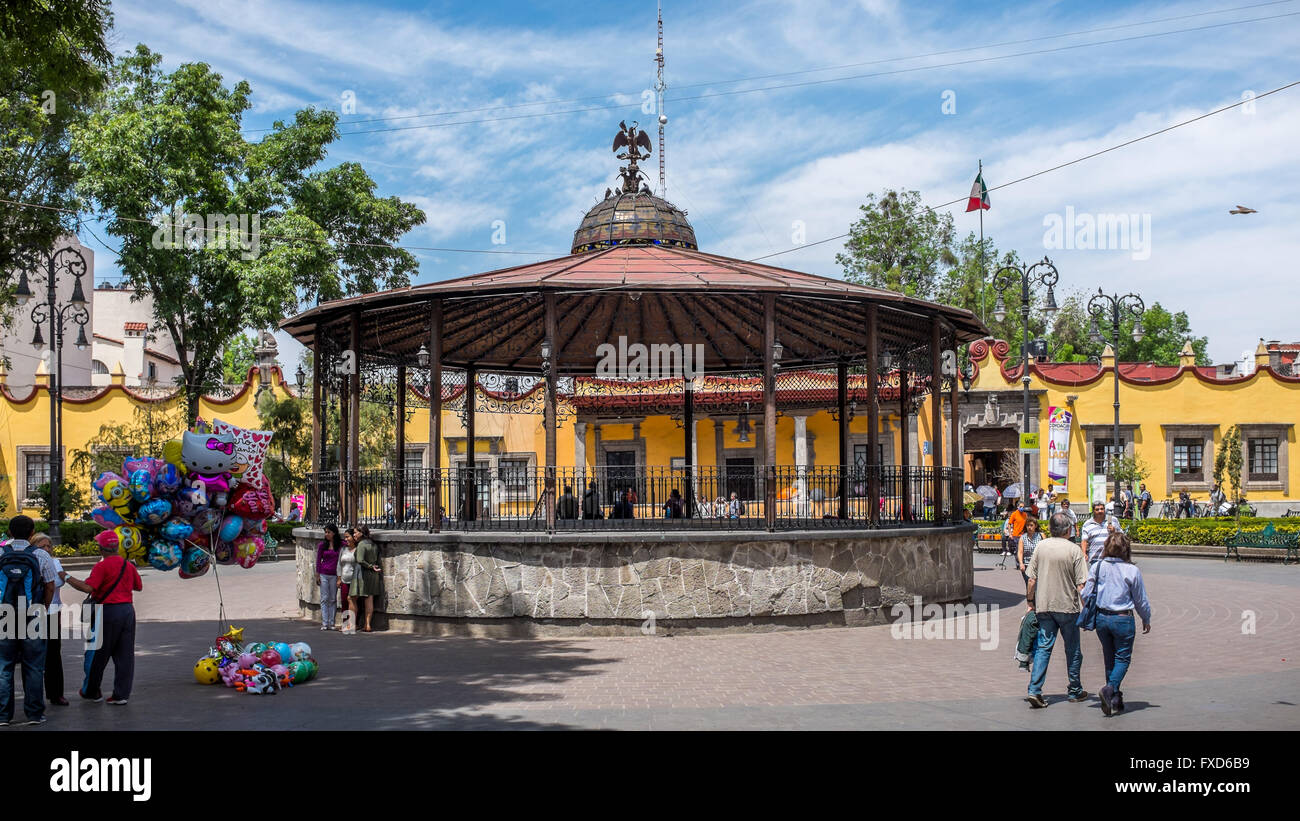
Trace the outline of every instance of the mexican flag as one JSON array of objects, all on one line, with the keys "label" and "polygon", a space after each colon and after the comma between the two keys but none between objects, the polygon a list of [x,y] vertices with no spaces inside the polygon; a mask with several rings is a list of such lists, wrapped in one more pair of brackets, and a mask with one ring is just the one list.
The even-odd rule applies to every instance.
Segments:
[{"label": "mexican flag", "polygon": [[982,172],[978,173],[971,190],[966,211],[969,212],[981,209],[987,210],[991,207],[988,190],[982,178]]}]

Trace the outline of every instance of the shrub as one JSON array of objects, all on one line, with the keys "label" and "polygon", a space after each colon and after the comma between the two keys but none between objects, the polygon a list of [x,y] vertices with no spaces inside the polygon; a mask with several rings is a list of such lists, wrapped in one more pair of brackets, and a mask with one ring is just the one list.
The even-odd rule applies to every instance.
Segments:
[{"label": "shrub", "polygon": [[[1221,546],[1237,532],[1237,523],[1231,518],[1198,518],[1172,520],[1156,519],[1138,520],[1125,527],[1133,543],[1167,545]],[[1258,532],[1271,522],[1278,533],[1300,533],[1300,518],[1263,518],[1255,517],[1242,522],[1242,532]]]}]

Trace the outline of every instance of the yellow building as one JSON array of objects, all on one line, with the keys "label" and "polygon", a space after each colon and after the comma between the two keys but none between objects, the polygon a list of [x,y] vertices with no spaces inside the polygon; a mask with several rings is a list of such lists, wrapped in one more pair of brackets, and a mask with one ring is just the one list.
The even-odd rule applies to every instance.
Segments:
[{"label": "yellow building", "polygon": [[[5,502],[3,517],[22,513],[37,517],[36,487],[50,480],[50,407],[49,376],[42,361],[36,373],[35,386],[10,390],[4,370],[0,365],[0,496]],[[77,451],[88,449],[104,424],[141,424],[140,415],[156,410],[159,414],[168,413],[178,421],[183,414],[184,400],[177,388],[131,387],[119,362],[111,376],[111,384],[100,387],[66,387],[62,396],[62,457],[65,468],[65,478],[88,489],[92,476],[73,473],[72,458]],[[264,386],[281,398],[295,394],[284,381],[278,366],[253,367],[243,385],[235,386],[228,397],[204,396],[200,402],[200,416],[210,421],[216,417],[243,428],[258,428],[256,398]],[[184,425],[168,433],[178,436]]]},{"label": "yellow building", "polygon": [[[1255,354],[1255,371],[1242,375],[1232,366],[1197,366],[1190,348],[1185,348],[1179,366],[1160,366],[1149,363],[1119,363],[1120,443],[1126,455],[1136,455],[1151,468],[1145,484],[1155,500],[1154,515],[1160,503],[1186,490],[1196,501],[1205,502],[1212,487],[1215,452],[1224,434],[1235,424],[1242,430],[1244,493],[1260,515],[1280,515],[1295,507],[1300,467],[1290,465],[1289,453],[1300,417],[1300,376],[1294,376],[1288,346],[1260,345]],[[1105,476],[1107,448],[1113,446],[1114,359],[1108,348],[1100,364],[1030,362],[1030,431],[1040,433],[1040,450],[1030,459],[1031,487],[1063,484],[1050,475],[1048,415],[1052,408],[1062,408],[1071,417],[1067,435],[1055,443],[1068,451],[1064,483],[1069,496],[1077,501],[1089,498],[1089,476]],[[1004,340],[985,340],[970,345],[971,358],[976,372],[961,413],[967,481],[996,484],[997,463],[1007,450],[1016,450],[1022,422],[1021,362]]]}]

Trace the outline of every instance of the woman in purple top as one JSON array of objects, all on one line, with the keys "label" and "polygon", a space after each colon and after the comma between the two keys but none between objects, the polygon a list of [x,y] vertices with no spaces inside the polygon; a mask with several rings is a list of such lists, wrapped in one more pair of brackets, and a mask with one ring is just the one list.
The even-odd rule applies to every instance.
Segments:
[{"label": "woman in purple top", "polygon": [[337,568],[341,546],[339,531],[335,525],[327,524],[324,528],[324,540],[318,543],[316,550],[315,567],[315,579],[320,591],[321,615],[321,630],[333,630],[334,626],[337,604],[338,581]]}]

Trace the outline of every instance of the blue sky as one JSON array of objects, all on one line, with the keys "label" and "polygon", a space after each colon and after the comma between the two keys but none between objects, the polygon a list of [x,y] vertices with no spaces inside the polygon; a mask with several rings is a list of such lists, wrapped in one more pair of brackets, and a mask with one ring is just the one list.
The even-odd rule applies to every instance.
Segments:
[{"label": "blue sky", "polygon": [[[669,199],[688,211],[703,250],[748,259],[795,247],[800,225],[807,243],[846,232],[867,195],[889,188],[917,189],[928,205],[966,196],[981,157],[991,187],[1300,79],[1300,1],[1257,4],[1242,0],[1161,3],[779,2],[693,3],[665,0]],[[247,78],[257,106],[244,125],[259,130],[307,105],[340,109],[351,92],[356,101],[326,162],[359,161],[377,181],[381,193],[415,201],[429,221],[403,238],[408,246],[535,252],[515,255],[417,251],[424,282],[565,254],[581,215],[614,180],[618,164],[608,149],[620,119],[654,123],[641,109],[642,92],[654,85],[655,3],[337,2],[202,0],[170,3],[117,0],[114,49],[122,53],[141,41],[164,55],[166,67],[203,60],[232,82]],[[1295,320],[1300,176],[1300,91],[1298,87],[1128,148],[993,193],[985,233],[1024,258],[1053,257],[1064,291],[1130,291],[1190,314],[1195,332],[1209,335],[1215,361],[1233,360],[1260,339],[1300,340]],[[1148,248],[1046,248],[1046,222],[1070,215],[1132,215],[1151,230]],[[838,240],[775,257],[769,263],[835,277]],[[960,232],[979,229],[962,205],[951,209]],[[727,92],[866,74],[877,75],[736,94]],[[111,253],[97,254],[100,276],[113,275]],[[505,245],[491,243],[496,220],[505,221]],[[1257,209],[1256,215],[1228,215],[1237,203]],[[745,82],[736,79],[793,72],[807,73]],[[490,109],[428,118],[409,115]]]}]

